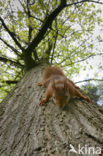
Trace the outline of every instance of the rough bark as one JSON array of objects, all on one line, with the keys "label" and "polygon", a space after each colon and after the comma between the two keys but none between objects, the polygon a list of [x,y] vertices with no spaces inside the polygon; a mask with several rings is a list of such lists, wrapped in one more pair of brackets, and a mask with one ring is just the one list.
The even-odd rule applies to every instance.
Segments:
[{"label": "rough bark", "polygon": [[[98,107],[95,103],[87,103],[86,101],[82,100],[75,99],[68,103],[68,105],[64,110],[60,109],[54,104],[52,100],[43,106],[39,106],[38,104],[40,100],[44,95],[45,89],[37,86],[37,82],[40,82],[43,69],[45,68],[45,64],[32,69],[28,71],[22,79],[11,92],[7,97],[0,105],[0,156],[77,156],[78,154],[73,153],[69,153],[71,143],[77,150],[79,144],[82,146],[88,145],[88,147],[103,147],[103,116]],[[84,156],[88,156],[88,154],[79,154]],[[90,156],[94,156],[92,153]]]}]

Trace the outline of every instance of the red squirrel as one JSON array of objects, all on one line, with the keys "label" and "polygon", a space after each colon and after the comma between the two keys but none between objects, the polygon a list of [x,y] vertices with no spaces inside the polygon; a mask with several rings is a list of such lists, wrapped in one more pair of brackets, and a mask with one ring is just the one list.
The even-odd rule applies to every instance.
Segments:
[{"label": "red squirrel", "polygon": [[39,105],[41,105],[47,102],[49,98],[53,97],[53,100],[56,105],[60,107],[64,107],[69,101],[72,98],[76,96],[78,96],[89,102],[91,101],[89,97],[84,96],[79,90],[79,87],[74,84],[73,81],[72,81],[66,77],[61,69],[61,68],[53,66],[49,66],[51,67],[48,67],[44,70],[42,82],[38,83],[38,86],[43,86],[47,88],[46,91],[46,93],[45,98],[44,98],[40,101]]}]

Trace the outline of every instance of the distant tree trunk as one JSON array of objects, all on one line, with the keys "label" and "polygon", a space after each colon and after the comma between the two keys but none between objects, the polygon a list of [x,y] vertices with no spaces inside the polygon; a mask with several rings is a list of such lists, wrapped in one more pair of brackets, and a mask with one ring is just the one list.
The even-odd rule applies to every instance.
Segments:
[{"label": "distant tree trunk", "polygon": [[[94,147],[95,155],[91,149],[90,156],[100,155],[99,151],[103,146],[103,112],[100,111],[98,106],[94,103],[89,103],[83,100],[79,100],[77,99],[71,100],[64,110],[60,109],[54,104],[51,99],[46,105],[40,106],[38,104],[40,100],[44,95],[45,88],[37,86],[37,82],[40,82],[42,78],[42,72],[46,65],[42,65],[29,70],[26,74],[6,98],[0,105],[0,156],[77,156],[78,154],[68,151],[74,147],[77,152],[80,152],[80,155],[86,156],[90,155],[87,153],[90,147]],[[84,147],[82,151],[78,151],[80,147]]]}]

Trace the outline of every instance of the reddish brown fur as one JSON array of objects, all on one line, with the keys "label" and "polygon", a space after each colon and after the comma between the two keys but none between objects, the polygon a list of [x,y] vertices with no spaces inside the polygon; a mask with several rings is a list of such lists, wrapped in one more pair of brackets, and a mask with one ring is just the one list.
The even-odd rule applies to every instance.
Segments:
[{"label": "reddish brown fur", "polygon": [[41,105],[48,101],[49,98],[52,97],[53,97],[54,102],[60,107],[63,107],[70,99],[71,98],[77,96],[81,97],[89,102],[90,102],[90,98],[85,96],[80,92],[78,88],[80,88],[74,84],[73,81],[72,81],[65,76],[63,72],[59,67],[55,67],[51,66],[52,67],[47,67],[44,72],[43,75],[43,79],[41,83],[38,83],[39,86],[43,85],[43,86],[47,88],[46,93],[46,94],[45,98],[42,99],[39,104]]}]

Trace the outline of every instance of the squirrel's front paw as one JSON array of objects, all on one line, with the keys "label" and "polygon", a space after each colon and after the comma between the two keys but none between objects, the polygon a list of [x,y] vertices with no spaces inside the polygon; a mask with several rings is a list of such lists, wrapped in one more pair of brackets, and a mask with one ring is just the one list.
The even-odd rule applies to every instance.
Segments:
[{"label": "squirrel's front paw", "polygon": [[45,98],[41,100],[39,104],[40,105],[44,105],[42,104],[46,103],[46,99]]},{"label": "squirrel's front paw", "polygon": [[91,102],[91,99],[88,97],[85,99],[89,102]]},{"label": "squirrel's front paw", "polygon": [[39,86],[42,86],[42,82],[40,82],[36,84]]}]

